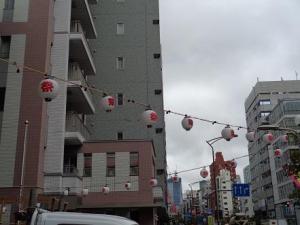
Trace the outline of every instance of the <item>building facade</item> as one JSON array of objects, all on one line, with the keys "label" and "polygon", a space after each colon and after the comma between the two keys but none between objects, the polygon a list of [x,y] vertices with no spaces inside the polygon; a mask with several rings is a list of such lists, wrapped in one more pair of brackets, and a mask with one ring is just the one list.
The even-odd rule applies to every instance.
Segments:
[{"label": "building facade", "polygon": [[[292,220],[296,220],[295,215],[294,202],[297,201],[289,196],[295,191],[295,189],[293,182],[289,177],[288,172],[286,166],[293,163],[295,159],[297,152],[299,152],[299,145],[296,140],[293,136],[289,134],[289,138],[287,142],[281,139],[282,135],[286,134],[286,132],[280,131],[274,133],[275,139],[269,147],[270,163],[272,180],[274,196],[274,202],[276,213],[276,218],[279,219],[288,218]],[[281,127],[295,129],[298,133],[300,128],[296,125],[294,120],[295,116],[299,114],[300,110],[300,99],[281,99],[278,103],[274,108],[268,117],[270,124],[274,124]],[[281,149],[281,157],[275,157],[274,152],[275,149]]]},{"label": "building facade", "polygon": [[[251,190],[250,192],[250,197],[244,197],[240,199],[241,203],[241,212],[244,213],[250,217],[254,216],[253,204],[252,199]],[[250,190],[251,188],[251,181],[250,164],[243,169],[244,183],[249,184],[250,184]]]},{"label": "building facade", "polygon": [[[103,33],[94,41],[89,42],[94,52],[94,57],[98,76],[91,77],[90,81],[94,86],[102,90],[115,97],[117,106],[112,112],[107,113],[101,108],[96,109],[95,115],[90,116],[92,119],[94,132],[92,136],[92,140],[116,140],[120,139],[147,140],[152,140],[156,151],[156,176],[166,196],[167,192],[166,154],[165,129],[163,103],[162,70],[159,16],[159,0],[106,0],[101,2],[98,6],[92,8],[92,12],[95,17],[95,28]],[[148,106],[157,112],[159,119],[158,123],[151,128],[147,129],[141,118],[141,114],[147,107],[137,104],[129,103],[128,99]]]},{"label": "building facade", "polygon": [[[248,144],[248,149],[250,156],[250,168],[251,178],[252,196],[255,214],[259,217],[266,218],[275,218],[275,213],[274,196],[270,163],[270,157],[267,144],[263,142],[262,137],[265,132],[259,132],[256,136],[254,142]],[[292,81],[273,81],[257,82],[250,93],[245,102],[246,122],[250,130],[256,131],[257,127],[265,123],[267,117],[278,103],[280,99],[300,98],[300,93],[299,89],[300,81],[296,80]]]},{"label": "building facade", "polygon": [[182,185],[181,179],[179,176],[178,180],[175,181],[171,178],[170,177],[167,181],[168,187],[168,205],[169,215],[173,214],[174,215],[181,211],[182,204],[183,204]]},{"label": "building facade", "polygon": [[216,152],[215,162],[210,165],[211,188],[210,203],[210,207],[211,209],[215,209],[216,208],[215,205],[216,200],[215,199],[215,193],[216,185],[217,187],[218,190],[218,185],[217,186],[216,184],[217,177],[221,175],[221,170],[224,170],[229,171],[230,177],[230,179],[232,182],[236,180],[236,166],[234,161],[228,160],[230,161],[225,161],[223,156],[222,152]]},{"label": "building facade", "polygon": [[[95,203],[101,211],[103,205],[101,201],[90,203],[86,201],[96,194],[101,194],[96,184],[91,184],[88,195],[83,202],[82,190],[87,184],[91,174],[96,177],[92,180],[109,180],[117,171],[119,164],[115,164],[115,172],[112,168],[105,170],[105,176],[97,170],[106,163],[104,154],[111,155],[101,140],[110,141],[111,148],[120,148],[115,151],[115,160],[127,163],[132,151],[137,152],[142,149],[141,142],[148,146],[148,152],[155,152],[155,156],[140,153],[139,157],[148,156],[151,165],[146,168],[145,173],[131,165],[123,177],[135,179],[141,189],[148,192],[145,202],[138,200],[135,206],[129,207],[129,197],[127,203],[122,202],[123,214],[129,215],[130,210],[135,217],[139,213],[133,210],[139,203],[145,207],[150,223],[156,223],[153,217],[161,212],[155,212],[154,207],[165,206],[166,186],[166,157],[162,86],[161,57],[159,35],[159,20],[158,1],[137,1],[107,0],[98,5],[98,0],[62,0],[50,1],[24,0],[20,1],[6,0],[0,2],[0,33],[1,37],[0,50],[0,123],[1,127],[0,160],[0,197],[10,204],[18,201],[22,176],[24,180],[22,191],[27,204],[36,202],[46,196],[61,196],[67,188],[69,193],[70,206],[80,210],[92,205],[91,210],[95,210]],[[50,102],[45,102],[39,95],[37,90],[40,82],[46,75],[55,76],[59,85],[59,95]],[[153,128],[147,129],[140,117],[146,107],[126,102],[128,98],[149,105],[158,113],[160,120]],[[113,94],[117,100],[117,106],[114,112],[106,113],[98,104],[103,96],[86,88],[92,86]],[[150,188],[143,189],[148,180],[151,169],[151,176],[159,178],[159,186],[154,191]],[[132,191],[125,190],[123,194],[135,198],[142,191],[134,185]],[[99,141],[99,149],[88,152],[91,140]],[[122,144],[124,139],[130,142],[131,150],[125,153]],[[84,168],[85,153],[87,158],[91,155],[96,156],[90,158],[90,168]],[[119,198],[115,197],[106,205],[111,209]],[[104,163],[96,169],[92,160],[99,160]],[[112,184],[112,192],[123,192]],[[137,177],[129,175],[134,172],[141,174]],[[7,217],[11,209],[7,205]],[[151,148],[147,143],[154,143]],[[102,33],[99,38],[97,31]]]},{"label": "building facade", "polygon": [[231,179],[231,172],[225,169],[221,169],[219,174],[216,178],[217,183],[218,197],[219,210],[223,211],[222,212],[223,217],[230,217],[233,213],[234,209],[234,205],[232,193],[231,188],[232,190],[232,185],[233,183]]}]

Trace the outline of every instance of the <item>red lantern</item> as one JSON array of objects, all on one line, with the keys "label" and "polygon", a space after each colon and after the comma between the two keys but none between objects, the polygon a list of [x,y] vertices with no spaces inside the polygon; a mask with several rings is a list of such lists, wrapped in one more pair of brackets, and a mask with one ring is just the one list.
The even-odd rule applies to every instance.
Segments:
[{"label": "red lantern", "polygon": [[115,107],[115,98],[111,96],[106,96],[102,98],[101,103],[102,106],[106,112],[111,112]]},{"label": "red lantern", "polygon": [[145,110],[142,115],[142,117],[148,128],[152,127],[152,125],[156,123],[158,120],[158,116],[156,112],[152,110],[148,109],[150,110]]},{"label": "red lantern", "polygon": [[281,149],[276,149],[274,152],[274,156],[278,158],[281,157],[282,153]]},{"label": "red lantern", "polygon": [[126,185],[124,185],[126,190],[130,190],[131,188],[131,183],[129,181],[124,184]]},{"label": "red lantern", "polygon": [[236,137],[236,136],[233,129],[228,126],[227,126],[222,130],[221,134],[224,139],[228,141],[229,141],[233,138]]},{"label": "red lantern", "polygon": [[268,144],[271,144],[274,138],[273,135],[274,134],[268,133],[264,135],[263,138],[264,142]]},{"label": "red lantern", "polygon": [[39,85],[39,92],[41,97],[45,99],[46,102],[49,102],[57,96],[59,87],[58,83],[55,80],[51,79],[45,79],[41,81]]},{"label": "red lantern", "polygon": [[253,132],[249,132],[246,134],[246,138],[249,142],[253,142],[255,138],[255,132],[251,131]]},{"label": "red lantern", "polygon": [[283,143],[288,143],[288,135],[281,135],[280,137],[280,141]]},{"label": "red lantern", "polygon": [[179,178],[176,173],[172,178],[172,181],[175,183],[179,182]]},{"label": "red lantern", "polygon": [[182,121],[182,126],[185,130],[189,131],[193,126],[193,121],[189,116],[185,116]]},{"label": "red lantern", "polygon": [[108,186],[104,186],[103,188],[102,186],[102,193],[107,194],[110,192],[110,188]]},{"label": "red lantern", "polygon": [[233,168],[236,168],[237,166],[237,162],[233,159],[231,162]]},{"label": "red lantern", "polygon": [[208,176],[208,172],[206,168],[204,168],[200,171],[200,175],[202,178],[206,178]]},{"label": "red lantern", "polygon": [[153,178],[151,178],[149,182],[149,184],[153,187],[157,186],[158,182],[157,179]]}]

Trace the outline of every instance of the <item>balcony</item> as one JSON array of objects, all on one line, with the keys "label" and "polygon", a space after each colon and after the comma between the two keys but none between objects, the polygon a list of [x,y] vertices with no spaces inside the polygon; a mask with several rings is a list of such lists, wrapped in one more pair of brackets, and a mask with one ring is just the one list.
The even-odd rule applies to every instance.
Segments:
[{"label": "balcony", "polygon": [[89,89],[82,88],[82,86],[88,86],[83,74],[82,73],[81,69],[77,63],[74,63],[69,65],[69,67],[68,80],[72,82],[73,83],[68,83],[67,99],[67,103],[70,108],[70,110],[75,111],[79,113],[86,114],[91,114],[95,113],[95,106],[94,106],[92,94]]},{"label": "balcony", "polygon": [[62,182],[63,190],[67,188],[68,188],[71,194],[81,194],[82,188],[82,177],[80,177],[78,171],[76,167],[71,165],[66,165],[64,166],[63,177]]},{"label": "balcony", "polygon": [[85,75],[94,75],[96,74],[96,70],[92,54],[89,47],[87,40],[85,36],[85,33],[79,21],[72,21],[71,26],[71,30],[69,38],[70,38],[70,47],[69,54],[70,60],[74,62],[78,62]]},{"label": "balcony", "polygon": [[90,10],[89,3],[96,3],[99,1],[97,0],[72,0],[72,8],[71,19],[80,21],[83,27],[86,32],[86,37],[89,39],[95,39],[97,36],[97,34],[93,19],[93,17]]},{"label": "balcony", "polygon": [[90,132],[86,126],[77,114],[75,114],[67,113],[66,117],[65,134],[65,144],[68,145],[80,145],[90,137]]}]

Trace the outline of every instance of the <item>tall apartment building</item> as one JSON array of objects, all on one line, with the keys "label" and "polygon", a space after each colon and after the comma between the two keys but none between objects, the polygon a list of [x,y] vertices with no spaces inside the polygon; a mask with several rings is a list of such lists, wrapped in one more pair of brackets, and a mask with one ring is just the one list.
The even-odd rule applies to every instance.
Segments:
[{"label": "tall apartment building", "polygon": [[[292,181],[289,177],[287,170],[285,168],[286,165],[294,163],[297,152],[299,152],[299,143],[297,143],[293,135],[288,134],[289,138],[288,142],[283,141],[280,137],[287,132],[279,131],[274,133],[275,139],[269,147],[270,161],[271,172],[274,196],[274,202],[276,213],[276,219],[285,219],[296,220],[295,215],[296,214],[294,206],[296,200],[289,197],[296,190]],[[268,117],[270,124],[275,124],[281,127],[294,129],[299,133],[300,127],[296,125],[294,119],[295,115],[299,115],[300,111],[300,99],[281,99],[278,103],[274,108]],[[281,149],[281,157],[274,157],[274,149]]]},{"label": "tall apartment building", "polygon": [[233,214],[234,206],[233,198],[231,188],[232,190],[232,185],[233,181],[231,179],[231,174],[229,170],[223,169],[221,169],[219,174],[216,178],[217,181],[218,197],[219,210],[221,210],[223,214],[223,217],[229,217]]},{"label": "tall apartment building", "polygon": [[[156,174],[160,184],[166,193],[167,189],[166,180],[166,159],[165,130],[163,104],[162,72],[161,57],[159,14],[159,4],[158,0],[104,0],[96,7],[92,7],[92,11],[95,18],[95,26],[102,34],[94,41],[90,41],[91,47],[95,53],[94,55],[96,68],[99,75],[91,78],[90,82],[97,87],[105,91],[116,98],[117,107],[111,112],[107,113],[97,107],[95,116],[91,116],[94,122],[93,128],[95,131],[92,136],[92,140],[117,140],[122,139],[126,140],[131,139],[135,140],[144,139],[153,141],[156,152]],[[159,122],[149,129],[145,129],[145,125],[140,117],[146,107],[136,104],[128,103],[127,99],[133,99],[138,102],[148,105],[158,113]]]},{"label": "tall apartment building", "polygon": [[[262,137],[265,132],[259,132],[256,136],[254,142],[248,144],[248,149],[250,156],[250,165],[251,179],[252,195],[255,214],[264,218],[268,217],[273,218],[275,217],[274,194],[272,186],[272,180],[270,162],[270,157],[267,144],[263,142]],[[292,81],[273,81],[257,82],[250,93],[245,102],[246,122],[250,130],[256,131],[257,127],[265,122],[267,117],[278,103],[280,99],[300,98],[300,93],[299,89],[300,81],[296,80]]]},{"label": "tall apartment building", "polygon": [[179,213],[183,203],[182,186],[182,179],[178,177],[178,181],[174,182],[175,181],[171,178],[170,177],[167,181],[168,187],[168,202],[169,208],[168,206],[169,214],[169,215]]},{"label": "tall apartment building", "polygon": [[[233,161],[230,160],[226,161],[224,159],[222,152],[216,152],[215,162],[210,165],[211,189],[212,191],[210,197],[210,207],[213,209],[215,209],[215,201],[216,203],[215,196],[215,192],[217,180],[216,178],[219,176],[220,176],[222,170],[224,170],[229,171],[230,175],[230,179],[228,180],[235,181],[236,179],[236,169]],[[217,184],[217,188],[218,190],[218,186]]]},{"label": "tall apartment building", "polygon": [[[11,201],[19,196],[24,146],[26,146],[26,154],[24,171],[24,189],[23,196],[32,196],[27,201],[36,202],[44,196],[61,196],[67,188],[70,195],[66,197],[72,209],[86,211],[88,206],[92,210],[101,212],[114,209],[120,204],[123,210],[116,210],[111,213],[137,218],[143,214],[144,224],[155,224],[156,207],[164,206],[166,189],[166,160],[162,86],[161,61],[159,37],[159,22],[158,1],[137,1],[107,0],[97,4],[99,0],[47,0],[43,1],[31,0],[6,0],[0,2],[0,33],[1,37],[0,50],[1,58],[17,63],[18,70],[15,66],[0,62],[0,109],[1,133],[0,156],[0,196],[6,196]],[[23,64],[45,73],[73,83],[59,82],[59,94],[54,100],[46,103],[38,94],[38,86],[44,75],[24,68]],[[114,93],[117,100],[117,108],[111,113],[102,113],[98,103],[102,97],[81,86],[93,85],[110,93]],[[158,114],[161,120],[151,129],[147,129],[139,117],[145,108],[125,102],[126,97],[150,105]],[[156,176],[160,179],[160,186],[152,189],[149,185],[149,179]],[[110,187],[111,191],[110,197],[102,195],[101,188],[104,184]],[[124,180],[132,182],[132,191],[123,188]],[[83,199],[82,194],[83,188],[89,188],[89,194]],[[29,121],[26,140],[25,137],[25,120]],[[141,212],[137,212],[139,207],[144,207]],[[147,191],[145,199],[140,198]],[[87,116],[96,113],[95,117]]]}]

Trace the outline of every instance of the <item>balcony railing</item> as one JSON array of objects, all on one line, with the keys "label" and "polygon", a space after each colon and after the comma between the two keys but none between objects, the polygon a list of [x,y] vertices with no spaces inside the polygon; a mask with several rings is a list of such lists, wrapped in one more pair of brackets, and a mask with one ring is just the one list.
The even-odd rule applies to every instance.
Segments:
[{"label": "balcony railing", "polygon": [[[73,63],[69,65],[69,69],[68,78],[69,81],[80,81],[81,85],[86,87],[89,86],[81,70],[80,66],[76,63]],[[90,90],[89,89],[85,89],[85,90],[88,94],[91,99],[92,99],[92,94]]]},{"label": "balcony railing", "polygon": [[67,176],[79,176],[79,174],[78,170],[75,166],[71,165],[65,165],[63,169],[63,174]]},{"label": "balcony railing", "polygon": [[66,116],[66,132],[79,132],[85,139],[89,139],[90,135],[91,135],[90,132],[87,127],[80,118],[77,114],[69,113]]}]

